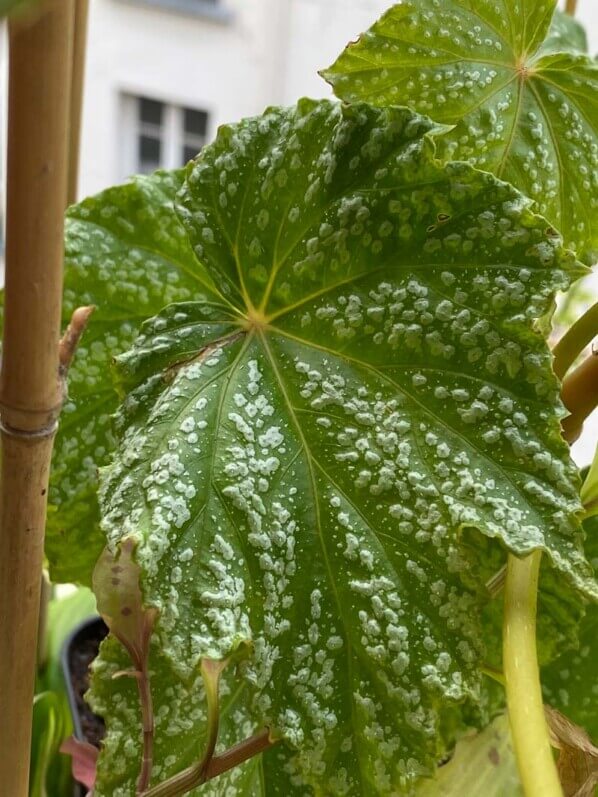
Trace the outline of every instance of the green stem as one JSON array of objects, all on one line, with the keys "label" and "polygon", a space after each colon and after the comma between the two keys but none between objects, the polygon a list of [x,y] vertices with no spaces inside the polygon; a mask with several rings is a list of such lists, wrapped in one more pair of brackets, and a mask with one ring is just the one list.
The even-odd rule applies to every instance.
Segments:
[{"label": "green stem", "polygon": [[220,755],[212,757],[207,767],[201,762],[192,766],[162,783],[144,792],[143,797],[180,797],[193,789],[225,772],[238,766],[272,747],[275,742],[270,739],[269,730],[265,729],[225,751]]},{"label": "green stem", "polygon": [[220,713],[219,698],[219,685],[221,675],[228,663],[228,659],[222,660],[214,660],[204,659],[201,668],[206,695],[208,736],[204,753],[201,760],[163,782],[139,793],[139,797],[180,797],[204,783],[237,766],[266,750],[274,744],[267,728],[216,756],[215,751],[218,739]]},{"label": "green stem", "polygon": [[598,513],[598,449],[597,447],[592,463],[584,481],[581,491],[580,497],[586,513],[586,518]]},{"label": "green stem", "polygon": [[577,358],[598,333],[598,301],[584,313],[569,329],[561,338],[553,350],[554,360],[553,367],[557,376],[562,380]]},{"label": "green stem", "polygon": [[520,776],[526,797],[564,797],[551,749],[548,730],[545,719],[536,650],[536,619],[537,597],[541,552],[536,551],[521,560],[510,554],[508,558],[503,627],[503,666],[506,684],[507,701],[514,748]]},{"label": "green stem", "polygon": [[145,657],[141,671],[137,675],[137,679],[140,701],[142,718],[143,734],[143,746],[142,763],[137,785],[137,793],[142,794],[149,786],[153,764],[154,730],[154,718],[152,697],[148,667],[147,657]]},{"label": "green stem", "polygon": [[506,565],[504,565],[487,581],[485,585],[492,598],[497,597],[503,589],[504,587],[506,576]]},{"label": "green stem", "polygon": [[495,668],[485,664],[481,666],[481,672],[499,684],[504,687],[505,685],[505,678],[503,673]]}]

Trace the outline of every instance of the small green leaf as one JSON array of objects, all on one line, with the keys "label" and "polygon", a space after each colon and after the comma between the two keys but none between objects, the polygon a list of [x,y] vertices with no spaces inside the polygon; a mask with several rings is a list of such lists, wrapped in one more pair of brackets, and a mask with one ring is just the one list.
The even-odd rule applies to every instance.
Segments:
[{"label": "small green leaf", "polygon": [[[103,528],[113,549],[124,537],[135,538],[145,604],[158,610],[151,664],[153,698],[174,716],[202,703],[199,669],[202,658],[224,658],[245,642],[252,652],[238,667],[254,729],[266,725],[300,749],[288,766],[323,794],[407,793],[422,774],[431,772],[451,735],[446,714],[478,702],[483,643],[479,625],[481,586],[460,539],[464,527],[474,528],[520,554],[542,547],[569,584],[596,595],[590,568],[583,557],[577,520],[579,479],[560,435],[561,406],[547,346],[534,324],[550,308],[555,289],[564,287],[581,269],[514,188],[464,164],[441,165],[434,157],[431,122],[404,109],[383,109],[304,100],[295,109],[270,109],[264,116],[225,128],[189,169],[177,204],[196,254],[217,282],[227,304],[189,302],[172,306],[145,325],[134,347],[119,358],[122,388],[129,391],[117,419],[118,447],[114,462],[102,472]],[[108,720],[110,742],[100,760],[100,795],[111,794],[115,768],[130,790],[140,760],[117,758],[133,731],[121,712],[132,698],[128,684],[108,683],[107,647],[95,669],[94,702]],[[184,726],[194,745],[166,752],[164,738],[157,739],[155,780],[196,761],[205,718]],[[245,738],[233,727],[233,741]]]},{"label": "small green leaf", "polygon": [[127,184],[109,189],[70,208],[67,214],[64,310],[64,324],[68,323],[73,311],[80,305],[96,305],[69,372],[68,389],[69,395],[62,414],[53,457],[46,547],[53,581],[75,581],[90,583],[92,569],[104,545],[98,525],[97,469],[108,461],[113,442],[109,419],[119,403],[109,375],[112,359],[132,343],[142,322],[170,302],[204,298],[211,295],[211,282],[194,256],[183,228],[173,210],[173,199],[182,182],[182,172],[157,173],[149,177],[137,177]]},{"label": "small green leaf", "polygon": [[64,688],[64,677],[61,658],[63,645],[66,639],[81,622],[95,615],[96,602],[93,594],[88,588],[80,587],[76,592],[60,597],[54,597],[50,602],[48,608],[47,637],[47,660],[42,672],[37,673],[36,691],[42,691],[51,690],[65,693]]},{"label": "small green leaf", "polygon": [[556,9],[553,16],[552,23],[547,36],[538,51],[538,55],[542,55],[550,53],[567,52],[582,54],[586,54],[588,50],[587,34],[583,26],[570,14]]},{"label": "small green leaf", "polygon": [[66,709],[63,696],[51,691],[45,691],[35,695],[33,707],[29,797],[62,797],[58,795],[54,795],[50,786],[52,771],[56,769],[58,752],[61,743],[69,731],[68,713],[65,714]]},{"label": "small green leaf", "polygon": [[584,480],[581,492],[581,499],[588,517],[598,515],[598,447],[592,463],[589,468]]},{"label": "small green leaf", "polygon": [[464,3],[460,0],[406,0],[385,13],[377,23],[354,44],[350,44],[332,67],[322,73],[339,97],[347,101],[369,101],[379,105],[406,105],[443,123],[455,126],[438,141],[442,156],[466,161],[507,180],[536,201],[537,207],[584,259],[594,261],[598,250],[598,181],[595,156],[598,145],[598,64],[582,52],[583,37],[574,24],[560,16],[549,27],[557,0],[502,0]]},{"label": "small green leaf", "polygon": [[35,784],[29,797],[61,797],[72,794],[71,766],[69,760],[58,751],[59,745],[72,731],[72,721],[66,693],[62,661],[62,651],[65,640],[78,624],[94,614],[95,598],[87,588],[79,588],[75,593],[59,598],[52,598],[48,608],[47,637],[47,656],[43,669],[37,673],[33,723],[31,781]]}]

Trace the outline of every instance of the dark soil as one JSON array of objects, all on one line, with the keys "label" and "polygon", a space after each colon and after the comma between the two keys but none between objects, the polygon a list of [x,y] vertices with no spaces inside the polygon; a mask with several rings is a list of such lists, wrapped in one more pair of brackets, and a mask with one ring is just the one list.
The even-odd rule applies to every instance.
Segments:
[{"label": "dark soil", "polygon": [[98,653],[100,644],[108,632],[104,623],[99,620],[81,630],[73,640],[68,653],[68,659],[70,679],[77,706],[81,730],[84,740],[98,748],[105,733],[105,726],[103,720],[92,712],[84,699],[84,695],[89,687],[89,666]]}]

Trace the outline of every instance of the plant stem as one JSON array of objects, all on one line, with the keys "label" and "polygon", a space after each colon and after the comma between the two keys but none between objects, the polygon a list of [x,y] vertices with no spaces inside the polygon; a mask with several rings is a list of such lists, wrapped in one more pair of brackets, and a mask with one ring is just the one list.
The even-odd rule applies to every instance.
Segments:
[{"label": "plant stem", "polygon": [[598,352],[588,356],[575,370],[568,374],[563,383],[561,391],[562,401],[571,414],[562,422],[563,435],[569,443],[574,442],[581,433],[584,422],[598,404]]},{"label": "plant stem", "polygon": [[67,204],[72,204],[76,202],[78,197],[78,185],[83,96],[85,72],[85,59],[89,0],[75,0],[72,80],[70,100],[69,157],[68,188]]},{"label": "plant stem", "polygon": [[270,738],[268,729],[264,729],[248,739],[228,749],[220,755],[213,758],[206,772],[205,781],[209,780],[216,777],[261,753],[266,751],[275,744]]},{"label": "plant stem", "polygon": [[586,517],[592,516],[598,513],[598,449],[597,447],[592,463],[582,486],[580,497],[586,513]]},{"label": "plant stem", "polygon": [[598,333],[598,301],[584,313],[569,329],[561,338],[553,349],[554,360],[553,368],[559,379],[563,379],[575,360]]},{"label": "plant stem", "polygon": [[506,576],[506,565],[504,565],[487,581],[485,585],[492,598],[497,597],[503,589],[504,587]]},{"label": "plant stem", "polygon": [[63,243],[63,219],[67,189],[67,154],[73,8],[72,0],[49,0],[39,5],[35,16],[9,20],[9,108],[8,143],[6,279],[3,355],[0,377],[0,437],[2,458],[0,468],[0,775],[1,792],[12,797],[27,797],[28,789],[32,710],[49,467],[57,419],[62,401],[62,385],[59,376],[59,345],[61,314]]},{"label": "plant stem", "polygon": [[480,667],[482,673],[501,685],[501,686],[505,687],[505,678],[503,673],[495,668],[485,664]]},{"label": "plant stem", "polygon": [[520,560],[511,554],[508,557],[503,626],[503,666],[506,685],[507,703],[515,753],[520,776],[526,797],[562,797],[563,793],[552,753],[547,725],[545,719],[536,650],[536,619],[537,597],[541,552],[536,551]]},{"label": "plant stem", "polygon": [[143,735],[143,754],[142,763],[137,786],[137,793],[142,794],[149,786],[153,764],[154,726],[154,720],[153,705],[148,667],[147,656],[143,664],[143,668],[138,674],[137,681],[142,715]]},{"label": "plant stem", "polygon": [[138,788],[138,797],[178,797],[187,793],[198,786],[268,749],[274,743],[270,741],[268,728],[228,749],[221,756],[214,756],[218,738],[220,713],[219,704],[219,686],[222,673],[228,664],[228,660],[214,660],[204,659],[202,663],[202,675],[206,694],[208,735],[203,756],[200,761],[159,784],[145,791]]},{"label": "plant stem", "polygon": [[206,746],[201,764],[201,769],[204,774],[207,769],[214,755],[218,740],[220,717],[220,703],[219,692],[221,676],[228,663],[227,659],[221,661],[206,659],[202,662],[202,675],[206,694],[207,708],[207,722],[208,734]]},{"label": "plant stem", "polygon": [[206,769],[203,761],[192,766],[164,782],[153,787],[143,793],[143,797],[179,797],[200,785],[238,766],[270,748],[275,742],[270,740],[269,729],[265,729],[232,747],[220,755],[213,757]]},{"label": "plant stem", "polygon": [[577,0],[566,0],[566,6],[565,10],[568,15],[574,16],[576,11],[577,5]]}]

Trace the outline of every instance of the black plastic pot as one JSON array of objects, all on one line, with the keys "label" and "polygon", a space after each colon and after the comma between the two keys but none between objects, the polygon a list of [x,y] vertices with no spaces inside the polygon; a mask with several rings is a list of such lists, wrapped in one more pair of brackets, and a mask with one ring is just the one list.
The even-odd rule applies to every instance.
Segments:
[{"label": "black plastic pot", "polygon": [[[64,679],[73,723],[74,735],[78,740],[86,742],[98,747],[104,733],[104,725],[102,720],[94,714],[84,700],[84,695],[89,685],[89,666],[98,653],[99,645],[108,633],[108,629],[100,617],[93,617],[78,625],[64,643],[61,656]],[[85,797],[86,789],[77,784],[74,793],[74,797]]]}]

